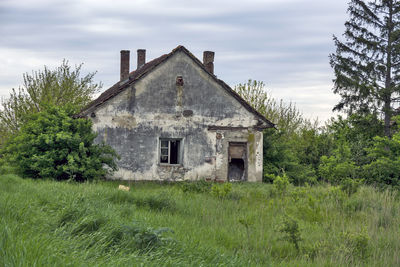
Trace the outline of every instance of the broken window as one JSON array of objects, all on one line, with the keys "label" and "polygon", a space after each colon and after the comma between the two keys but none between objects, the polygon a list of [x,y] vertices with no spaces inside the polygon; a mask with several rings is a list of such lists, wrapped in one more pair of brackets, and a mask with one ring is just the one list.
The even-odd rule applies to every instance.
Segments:
[{"label": "broken window", "polygon": [[160,139],[160,163],[171,164],[180,164],[180,148],[181,140],[177,139]]}]

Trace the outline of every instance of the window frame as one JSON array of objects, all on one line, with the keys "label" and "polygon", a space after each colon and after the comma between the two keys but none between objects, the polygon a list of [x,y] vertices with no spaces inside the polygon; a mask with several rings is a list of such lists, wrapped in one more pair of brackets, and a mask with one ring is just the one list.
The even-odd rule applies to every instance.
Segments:
[{"label": "window frame", "polygon": [[[158,150],[158,162],[160,165],[169,166],[182,166],[183,152],[183,139],[181,138],[164,138],[160,137],[159,140],[158,145],[159,143]],[[178,149],[177,154],[178,152],[177,159],[178,164],[172,164],[170,163],[171,155],[171,141],[179,141]],[[168,150],[168,162],[161,162],[162,150],[167,148]],[[167,141],[168,143],[168,147],[162,146],[162,142],[164,142]]]}]

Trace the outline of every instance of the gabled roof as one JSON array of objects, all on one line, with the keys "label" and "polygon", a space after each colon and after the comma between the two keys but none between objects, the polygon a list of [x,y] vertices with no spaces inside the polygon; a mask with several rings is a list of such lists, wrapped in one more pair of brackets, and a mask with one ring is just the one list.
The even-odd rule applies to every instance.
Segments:
[{"label": "gabled roof", "polygon": [[192,53],[183,46],[179,45],[179,46],[172,50],[169,54],[165,54],[159,57],[148,62],[138,69],[129,73],[129,77],[126,81],[118,82],[101,94],[98,98],[94,100],[85,107],[76,117],[83,117],[89,112],[95,108],[101,105],[108,100],[117,95],[146,75],[159,65],[166,61],[169,58],[179,51],[181,51],[188,55],[192,60],[206,72],[224,89],[245,107],[248,111],[252,113],[259,119],[269,125],[265,128],[271,128],[276,126],[252,107],[231,88],[226,83],[219,79],[213,74],[208,71],[204,66],[202,62],[197,59]]}]

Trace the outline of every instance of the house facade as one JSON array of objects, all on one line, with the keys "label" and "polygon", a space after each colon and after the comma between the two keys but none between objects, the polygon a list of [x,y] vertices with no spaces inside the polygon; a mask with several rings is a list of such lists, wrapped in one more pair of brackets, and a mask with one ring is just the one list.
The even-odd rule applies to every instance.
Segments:
[{"label": "house facade", "polygon": [[228,181],[261,181],[263,169],[263,140],[262,129],[275,126],[250,106],[226,84],[214,75],[214,53],[209,51],[204,52],[202,63],[183,46],[179,46],[171,52],[149,62],[145,63],[145,50],[138,50],[138,66],[135,71],[129,72],[129,51],[121,51],[121,80],[103,93],[80,113],[79,117],[85,117],[93,121],[93,128],[98,134],[96,142],[104,142],[113,147],[120,156],[118,163],[119,170],[114,173],[112,179],[135,180],[186,180],[215,179]]}]

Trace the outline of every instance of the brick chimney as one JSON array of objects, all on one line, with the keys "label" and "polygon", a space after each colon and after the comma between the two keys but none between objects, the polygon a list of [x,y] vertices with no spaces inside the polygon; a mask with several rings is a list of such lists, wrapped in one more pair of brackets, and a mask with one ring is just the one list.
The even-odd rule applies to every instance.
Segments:
[{"label": "brick chimney", "polygon": [[137,69],[138,69],[143,66],[146,62],[146,50],[144,49],[138,49],[137,52]]},{"label": "brick chimney", "polygon": [[208,71],[213,74],[214,74],[214,57],[215,53],[211,51],[204,51],[203,54],[203,64],[207,70]]},{"label": "brick chimney", "polygon": [[122,50],[120,51],[121,55],[120,70],[120,81],[122,81],[128,78],[129,76],[129,69],[130,51],[128,50]]}]

